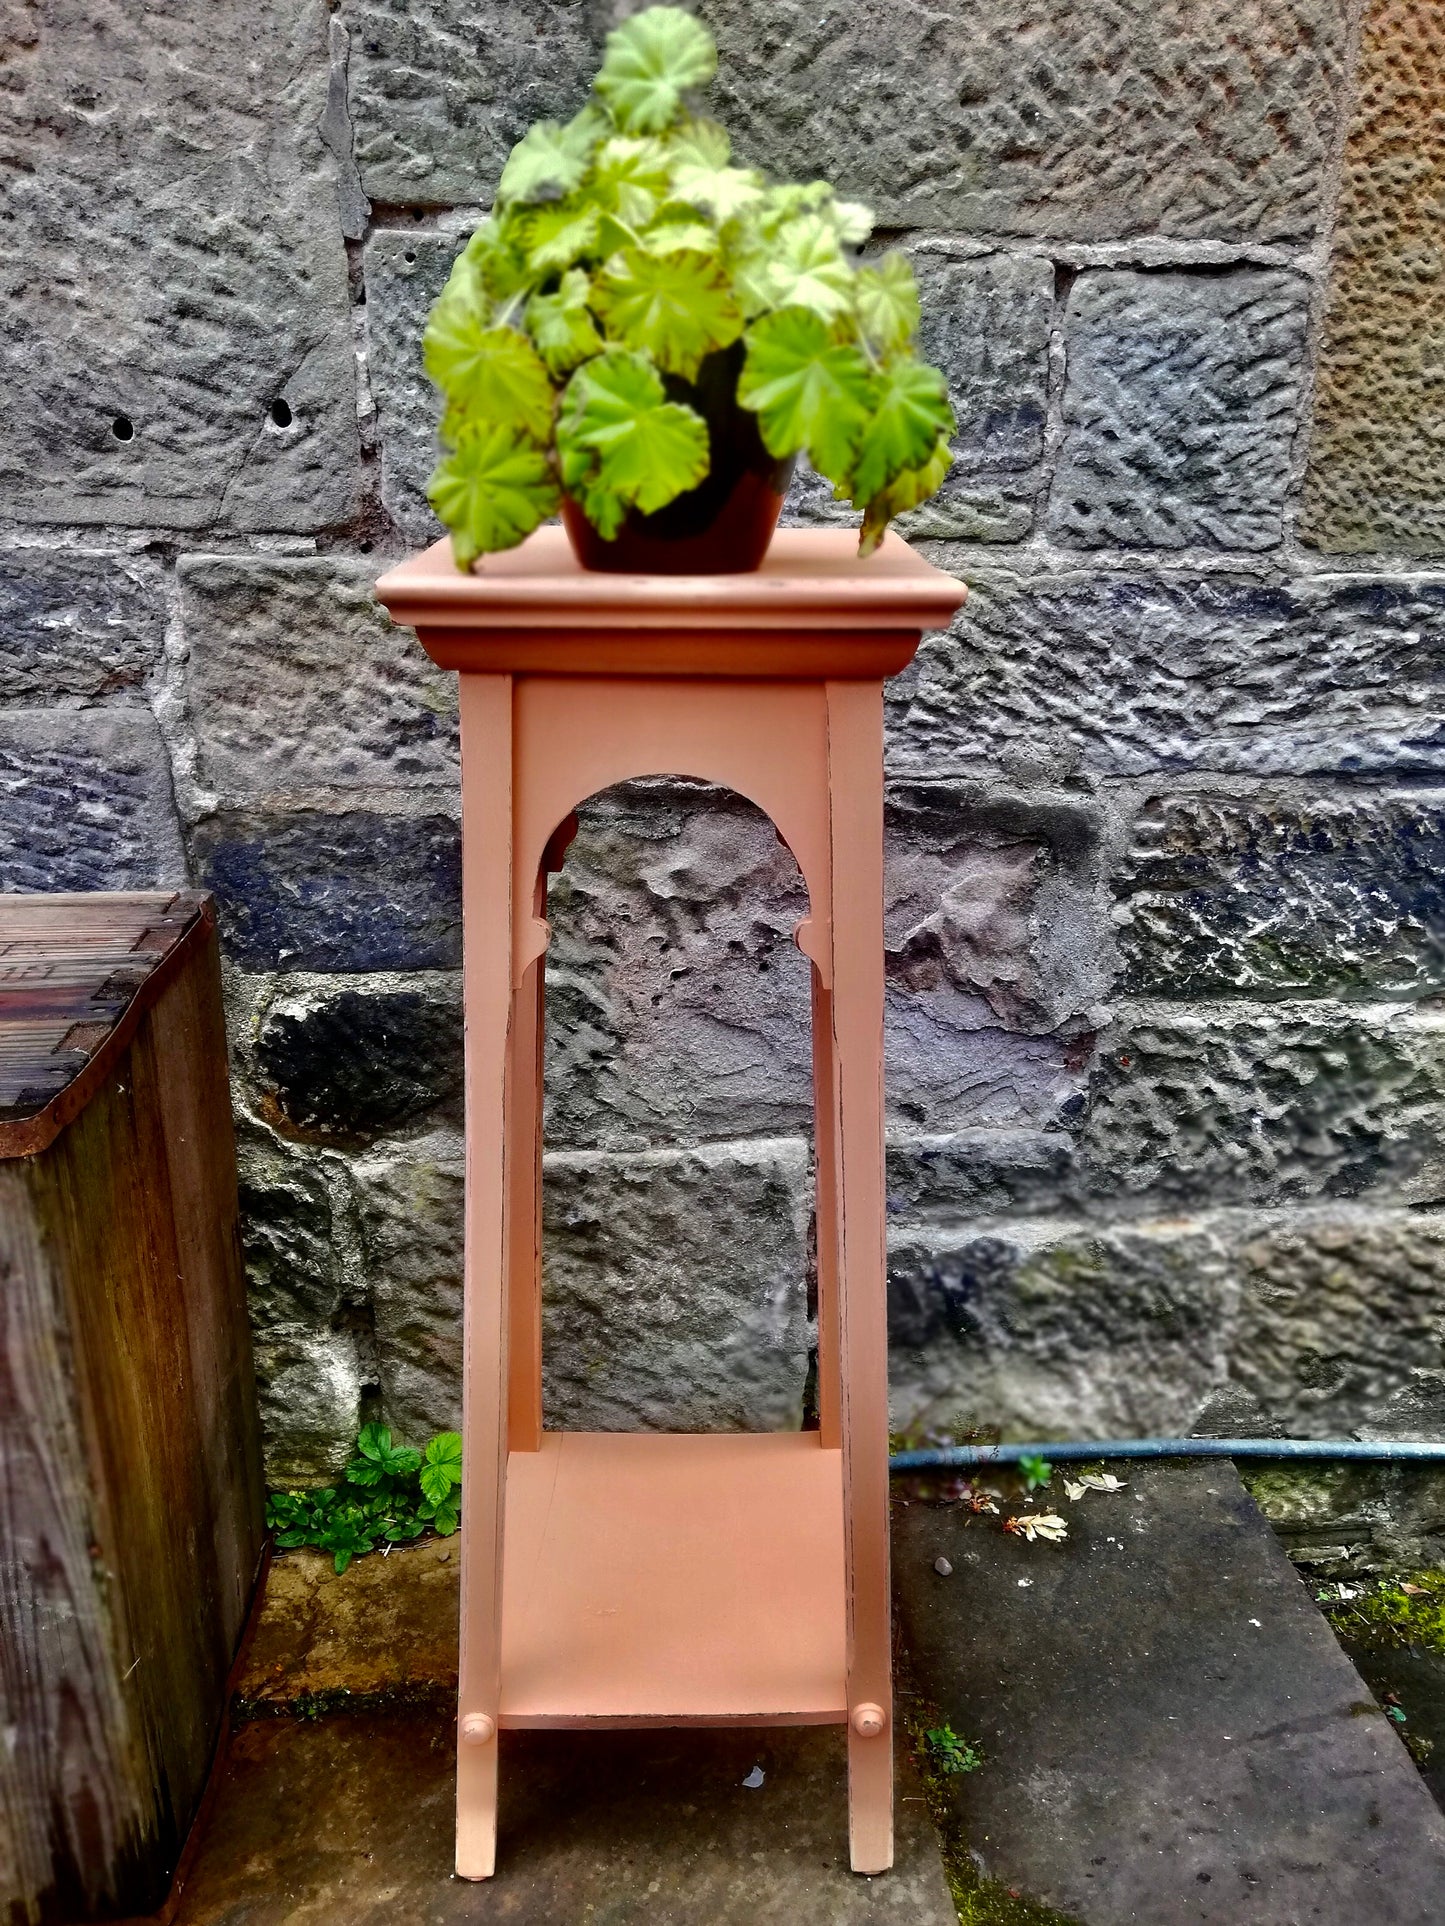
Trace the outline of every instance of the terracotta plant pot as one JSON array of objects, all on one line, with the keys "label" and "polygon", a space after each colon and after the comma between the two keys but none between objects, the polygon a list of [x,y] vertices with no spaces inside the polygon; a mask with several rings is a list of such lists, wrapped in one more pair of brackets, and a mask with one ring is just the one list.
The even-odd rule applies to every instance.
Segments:
[{"label": "terracotta plant pot", "polygon": [[605,541],[572,498],[563,499],[562,518],[575,554],[585,569],[615,572],[676,574],[752,572],[760,567],[770,543],[794,466],[794,457],[779,461],[765,450],[754,415],[737,404],[736,387],[743,360],[742,343],[704,358],[694,383],[667,376],[668,397],[693,407],[708,424],[711,470],[701,484],[650,515],[631,510],[615,538]]}]

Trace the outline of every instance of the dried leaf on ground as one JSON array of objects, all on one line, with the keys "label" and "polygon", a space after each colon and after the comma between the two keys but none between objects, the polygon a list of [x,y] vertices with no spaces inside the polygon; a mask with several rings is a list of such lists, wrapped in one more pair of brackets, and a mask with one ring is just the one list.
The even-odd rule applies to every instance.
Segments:
[{"label": "dried leaf on ground", "polygon": [[1068,1529],[1066,1521],[1058,1514],[1046,1513],[1037,1515],[1010,1516],[1004,1523],[1005,1530],[1032,1543],[1037,1538],[1059,1543],[1066,1538]]}]

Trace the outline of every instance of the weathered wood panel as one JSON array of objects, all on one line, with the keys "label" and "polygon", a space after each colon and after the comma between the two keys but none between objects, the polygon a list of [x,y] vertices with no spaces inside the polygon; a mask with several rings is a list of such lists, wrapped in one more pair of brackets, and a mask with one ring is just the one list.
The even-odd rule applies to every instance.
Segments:
[{"label": "weathered wood panel", "polygon": [[235,1173],[214,929],[192,906],[184,938],[167,946],[166,984],[149,1008],[143,991],[118,1016],[131,1030],[122,1050],[87,1052],[93,1087],[84,1106],[41,1151],[0,1163],[0,1725],[15,1736],[0,1752],[0,1919],[22,1926],[145,1911],[162,1900],[205,1780],[261,1544],[262,1485],[237,1226]]}]

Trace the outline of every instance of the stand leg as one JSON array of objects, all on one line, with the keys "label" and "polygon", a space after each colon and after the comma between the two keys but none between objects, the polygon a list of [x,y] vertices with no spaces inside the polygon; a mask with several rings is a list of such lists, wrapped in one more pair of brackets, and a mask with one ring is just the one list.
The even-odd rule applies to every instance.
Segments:
[{"label": "stand leg", "polygon": [[539,1451],[542,1431],[541,1372],[542,1368],[540,1242],[544,978],[545,958],[539,958],[529,967],[514,997],[508,1065],[508,1143],[509,1177],[508,1272],[510,1348],[508,1370],[508,1436],[510,1450]]},{"label": "stand leg", "polygon": [[837,1127],[833,1057],[833,1001],[815,965],[812,971],[812,1006],[814,1109],[815,1212],[817,1247],[817,1396],[821,1447],[834,1450],[839,1447],[838,1254]]},{"label": "stand leg", "polygon": [[832,872],[832,1023],[838,1234],[838,1337],[847,1583],[850,1855],[855,1872],[882,1872],[892,1864],[892,1720],[889,1559],[886,1276],[883,1162],[882,701],[877,683],[827,684]]},{"label": "stand leg", "polygon": [[480,1879],[494,1872],[497,1822],[501,1582],[507,1446],[507,1279],[509,1032],[512,1014],[512,678],[466,673],[459,678],[463,773],[463,860],[467,1142],[463,1386],[463,1519],[460,1548],[461,1581],[456,1870],[460,1877]]}]

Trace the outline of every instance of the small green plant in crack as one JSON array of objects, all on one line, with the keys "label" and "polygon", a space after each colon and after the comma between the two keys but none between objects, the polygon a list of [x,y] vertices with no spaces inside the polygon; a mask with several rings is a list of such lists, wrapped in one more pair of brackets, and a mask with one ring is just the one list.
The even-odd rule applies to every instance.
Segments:
[{"label": "small green plant in crack", "polygon": [[459,1433],[437,1433],[422,1451],[394,1445],[389,1428],[369,1423],[358,1434],[356,1450],[337,1486],[272,1492],[267,1499],[266,1522],[280,1550],[310,1546],[332,1553],[335,1572],[344,1573],[352,1559],[384,1546],[411,1542],[430,1529],[445,1537],[458,1530],[461,1500],[462,1448]]},{"label": "small green plant in crack", "polygon": [[1041,1455],[1027,1455],[1018,1459],[1018,1471],[1029,1493],[1048,1487],[1051,1480],[1053,1468],[1050,1462]]},{"label": "small green plant in crack", "polygon": [[946,1777],[974,1771],[984,1765],[984,1756],[980,1747],[958,1736],[947,1723],[924,1730],[923,1739],[929,1761],[935,1770]]}]

